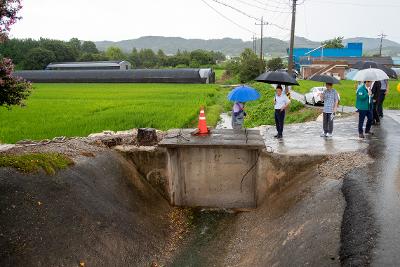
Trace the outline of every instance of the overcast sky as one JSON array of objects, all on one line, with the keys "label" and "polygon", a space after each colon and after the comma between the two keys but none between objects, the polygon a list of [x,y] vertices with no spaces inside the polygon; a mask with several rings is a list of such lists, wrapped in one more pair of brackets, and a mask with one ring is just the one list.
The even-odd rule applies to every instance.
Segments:
[{"label": "overcast sky", "polygon": [[[10,37],[25,38],[38,38],[42,37],[68,40],[73,37],[91,41],[107,40],[118,41],[152,35],[163,36],[177,36],[187,38],[213,39],[227,37],[250,40],[253,32],[259,34],[260,28],[251,17],[259,18],[264,15],[265,20],[279,26],[269,25],[265,28],[265,35],[288,40],[291,17],[289,4],[289,0],[110,0],[23,0],[22,19],[13,26]],[[298,0],[299,4],[296,25],[296,35],[317,41],[330,39],[336,36],[353,37],[376,37],[382,32],[388,35],[388,39],[400,42],[400,28],[397,20],[400,9],[400,1],[396,0],[304,0]],[[236,10],[215,2],[230,4]]]}]

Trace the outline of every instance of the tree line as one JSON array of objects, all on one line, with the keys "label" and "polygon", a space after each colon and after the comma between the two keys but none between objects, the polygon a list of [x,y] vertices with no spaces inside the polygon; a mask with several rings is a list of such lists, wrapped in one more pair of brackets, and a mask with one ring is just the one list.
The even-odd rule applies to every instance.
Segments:
[{"label": "tree line", "polygon": [[166,55],[161,49],[155,52],[151,49],[144,49],[138,50],[134,47],[131,52],[126,53],[117,47],[110,47],[105,51],[99,51],[93,41],[82,41],[74,37],[68,41],[55,40],[43,38],[38,40],[30,39],[9,39],[0,45],[0,55],[3,57],[12,58],[16,69],[35,70],[43,69],[51,62],[97,61],[116,60],[125,60],[130,62],[133,68],[151,68],[174,67],[197,67],[214,65],[219,60],[225,60],[225,55],[220,52],[201,50],[195,50],[190,52],[178,50],[175,55]]}]

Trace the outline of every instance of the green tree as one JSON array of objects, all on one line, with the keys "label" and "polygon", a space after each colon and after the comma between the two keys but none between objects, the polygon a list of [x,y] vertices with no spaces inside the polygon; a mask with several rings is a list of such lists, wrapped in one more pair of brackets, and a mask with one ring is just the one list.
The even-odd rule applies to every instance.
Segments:
[{"label": "green tree", "polygon": [[114,47],[112,46],[108,48],[107,49],[105,53],[107,57],[111,60],[122,60],[126,57],[125,56],[123,52],[119,47]]},{"label": "green tree", "polygon": [[56,59],[55,53],[51,51],[44,48],[38,47],[30,50],[26,55],[23,64],[24,69],[33,70],[42,70],[50,63],[55,61]]},{"label": "green tree", "polygon": [[344,47],[343,42],[344,37],[337,37],[331,40],[328,40],[321,43],[323,45],[325,45],[325,48],[342,48]]},{"label": "green tree", "polygon": [[161,49],[159,49],[157,53],[157,57],[158,65],[162,67],[165,66],[167,66],[168,60],[167,62],[167,57],[163,50]]},{"label": "green tree", "polygon": [[53,52],[55,56],[55,61],[60,62],[76,61],[77,57],[72,48],[68,44],[68,43],[58,40],[45,39],[41,38],[39,42],[40,47],[49,50]]},{"label": "green tree", "polygon": [[259,59],[252,49],[246,48],[242,53],[240,56],[240,61],[239,78],[241,82],[247,82],[254,79],[255,78],[265,70],[265,62]]},{"label": "green tree", "polygon": [[136,48],[133,48],[131,52],[128,56],[128,60],[131,64],[132,68],[137,68],[141,67],[141,64],[139,54]]},{"label": "green tree", "polygon": [[94,42],[90,41],[84,41],[81,46],[81,51],[84,53],[90,53],[94,54],[99,53],[99,52]]},{"label": "green tree", "polygon": [[157,66],[158,61],[157,60],[157,56],[152,49],[142,49],[141,51],[140,49],[139,55],[142,67],[147,68],[152,68],[156,66]]},{"label": "green tree", "polygon": [[69,47],[72,49],[75,59],[78,59],[81,55],[81,41],[77,38],[71,38],[68,43]]},{"label": "green tree", "polygon": [[282,59],[279,57],[275,58],[273,58],[268,61],[266,65],[268,70],[273,71],[274,71],[285,68],[284,67],[284,65]]}]

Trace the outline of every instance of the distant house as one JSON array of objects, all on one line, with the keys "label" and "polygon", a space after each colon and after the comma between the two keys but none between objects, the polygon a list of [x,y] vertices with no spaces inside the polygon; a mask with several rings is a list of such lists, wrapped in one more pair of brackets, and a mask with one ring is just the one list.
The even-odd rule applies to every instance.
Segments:
[{"label": "distant house", "polygon": [[46,68],[46,70],[127,70],[131,68],[131,64],[127,61],[93,61],[91,62],[68,62],[50,63]]},{"label": "distant house", "polygon": [[301,74],[303,78],[303,79],[307,79],[311,78],[316,75],[324,74],[333,76],[339,79],[345,79],[345,74],[346,70],[349,66],[347,62],[347,61],[322,60],[314,60],[311,64],[305,65],[301,65]]}]

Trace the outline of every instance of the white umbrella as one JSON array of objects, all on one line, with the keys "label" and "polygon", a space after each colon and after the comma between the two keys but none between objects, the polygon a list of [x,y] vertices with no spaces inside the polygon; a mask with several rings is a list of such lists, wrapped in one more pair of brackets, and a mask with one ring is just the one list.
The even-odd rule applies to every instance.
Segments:
[{"label": "white umbrella", "polygon": [[388,75],[383,71],[379,69],[373,68],[367,68],[369,69],[364,69],[359,71],[352,79],[352,80],[359,81],[376,81],[385,80],[389,79]]}]

